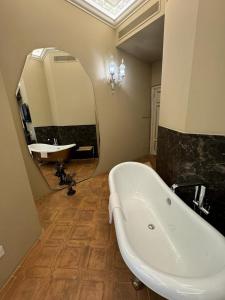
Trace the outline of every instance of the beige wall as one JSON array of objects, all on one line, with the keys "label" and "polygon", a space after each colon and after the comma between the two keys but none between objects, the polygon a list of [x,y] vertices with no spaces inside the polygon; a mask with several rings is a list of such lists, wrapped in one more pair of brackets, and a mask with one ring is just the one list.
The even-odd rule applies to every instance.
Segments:
[{"label": "beige wall", "polygon": [[165,127],[183,132],[221,135],[225,135],[225,120],[224,116],[225,108],[225,103],[224,99],[225,91],[225,25],[225,4],[224,0],[218,0],[216,3],[209,0],[192,0],[184,2],[177,0],[167,2],[166,8],[163,62],[162,89],[160,119],[160,125]]},{"label": "beige wall", "polygon": [[95,116],[95,101],[92,83],[83,67],[79,61],[63,62],[54,62],[54,56],[64,56],[69,54],[61,51],[56,52],[51,52],[44,58],[44,67],[50,98],[54,121],[54,125],[62,126],[67,125],[90,125],[96,123]]},{"label": "beige wall", "polygon": [[225,1],[223,0],[212,1],[208,0],[200,0],[197,27],[195,41],[195,45],[192,69],[192,74],[190,86],[189,101],[186,125],[186,131],[196,133],[218,134],[225,135],[225,16]]},{"label": "beige wall", "polygon": [[166,2],[165,24],[164,33],[163,67],[162,76],[162,86],[160,110],[160,116],[159,125],[182,132],[186,130],[186,124],[191,76],[196,27],[199,0],[189,0],[187,1],[174,0]]},{"label": "beige wall", "polygon": [[[2,0],[0,12],[0,34],[2,41],[0,49],[0,64],[5,82],[9,100],[20,139],[22,150],[33,192],[36,198],[46,190],[46,184],[37,172],[36,168],[30,159],[22,134],[15,98],[15,92],[27,54],[36,48],[45,47],[55,47],[71,54],[79,59],[93,82],[99,120],[101,140],[101,156],[97,173],[104,172],[120,161],[127,160],[140,156],[148,152],[149,142],[149,120],[143,118],[149,100],[151,69],[148,65],[130,56],[115,49],[115,33],[113,29],[65,1],[59,0],[33,1],[21,0],[17,2]],[[122,87],[113,94],[105,78],[105,61],[112,53],[119,61],[123,56],[127,65],[127,77]]]},{"label": "beige wall", "polygon": [[1,74],[0,72],[0,92],[1,106],[0,115],[1,123],[0,138],[2,142],[2,145],[0,149],[1,169],[3,176],[0,182],[0,244],[4,246],[6,254],[0,260],[0,287],[6,281],[9,276],[15,269],[25,254],[39,236],[41,231],[36,210],[25,167],[15,127],[4,86]]},{"label": "beige wall", "polygon": [[95,115],[95,101],[92,83],[90,79],[79,61],[65,62],[54,62],[54,56],[64,56],[69,54],[61,51],[54,51],[52,52],[48,52],[44,60],[40,60],[33,58],[29,54],[27,58],[20,81],[20,88],[23,101],[29,104],[32,120],[33,127],[39,126],[85,125],[96,124]]},{"label": "beige wall", "polygon": [[162,68],[162,62],[161,60],[159,61],[153,62],[152,65],[152,76],[151,83],[152,87],[157,85],[161,85]]},{"label": "beige wall", "polygon": [[39,126],[49,126],[53,125],[53,123],[48,92],[45,75],[44,69],[42,61],[35,59],[30,55],[28,55],[23,71],[20,82],[21,88],[21,94],[24,102],[28,103],[30,110],[32,119],[32,123],[34,127]]}]

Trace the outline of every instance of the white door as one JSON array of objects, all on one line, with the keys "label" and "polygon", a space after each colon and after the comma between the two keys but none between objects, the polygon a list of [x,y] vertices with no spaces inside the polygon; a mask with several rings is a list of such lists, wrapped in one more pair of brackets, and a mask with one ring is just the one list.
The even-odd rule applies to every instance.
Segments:
[{"label": "white door", "polygon": [[150,153],[154,155],[158,154],[157,153],[157,146],[158,134],[159,116],[160,102],[161,90],[161,86],[159,85],[157,86],[152,87],[151,94],[151,127],[150,146]]}]

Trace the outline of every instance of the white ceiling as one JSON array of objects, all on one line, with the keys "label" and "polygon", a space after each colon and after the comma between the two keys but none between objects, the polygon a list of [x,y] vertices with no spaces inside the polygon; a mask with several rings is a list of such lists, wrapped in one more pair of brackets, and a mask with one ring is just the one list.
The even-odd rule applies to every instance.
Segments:
[{"label": "white ceiling", "polygon": [[113,25],[117,25],[122,19],[130,13],[138,6],[146,0],[66,0],[69,2],[84,9],[89,12],[96,15],[97,16],[103,20]]},{"label": "white ceiling", "polygon": [[164,17],[161,17],[146,27],[130,38],[126,41],[119,45],[119,48],[125,51],[146,62],[151,63],[158,60],[162,59],[163,45],[164,23]]}]

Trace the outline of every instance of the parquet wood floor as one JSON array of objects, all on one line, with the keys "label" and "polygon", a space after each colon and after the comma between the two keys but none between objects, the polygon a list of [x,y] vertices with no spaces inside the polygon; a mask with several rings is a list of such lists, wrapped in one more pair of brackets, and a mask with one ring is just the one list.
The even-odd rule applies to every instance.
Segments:
[{"label": "parquet wood floor", "polygon": [[108,223],[108,199],[109,195],[107,175],[101,175],[81,183],[77,187],[77,194],[71,197],[66,196],[64,190],[53,193],[43,198],[37,202],[37,208],[40,216],[40,220],[43,227],[43,233],[41,238],[26,257],[22,264],[9,282],[0,293],[0,299],[5,300],[137,300],[163,300],[163,298],[157,295],[152,291],[146,288],[139,291],[134,290],[131,284],[132,274],[126,266],[121,257],[117,244],[114,226]]}]

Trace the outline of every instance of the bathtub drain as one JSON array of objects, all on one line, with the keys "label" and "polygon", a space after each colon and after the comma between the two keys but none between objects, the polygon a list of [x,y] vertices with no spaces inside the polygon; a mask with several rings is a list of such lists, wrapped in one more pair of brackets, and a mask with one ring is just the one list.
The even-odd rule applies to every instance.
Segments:
[{"label": "bathtub drain", "polygon": [[152,230],[156,229],[155,228],[154,224],[149,224],[148,227],[148,229]]}]

